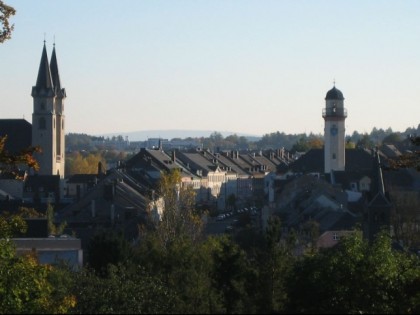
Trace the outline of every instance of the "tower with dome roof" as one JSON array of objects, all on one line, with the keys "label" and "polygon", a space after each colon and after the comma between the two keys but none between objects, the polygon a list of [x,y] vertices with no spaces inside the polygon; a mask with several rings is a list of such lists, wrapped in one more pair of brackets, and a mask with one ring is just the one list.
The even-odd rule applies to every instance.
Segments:
[{"label": "tower with dome roof", "polygon": [[347,116],[347,111],[344,107],[344,97],[342,92],[336,88],[335,83],[333,88],[327,92],[325,99],[326,105],[322,112],[322,116],[325,122],[324,133],[324,172],[328,174],[332,171],[345,171],[345,120]]}]

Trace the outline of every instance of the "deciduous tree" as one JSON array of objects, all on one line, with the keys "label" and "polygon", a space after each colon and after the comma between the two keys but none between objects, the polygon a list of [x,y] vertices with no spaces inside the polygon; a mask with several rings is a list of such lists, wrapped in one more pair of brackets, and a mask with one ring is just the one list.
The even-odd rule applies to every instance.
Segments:
[{"label": "deciduous tree", "polygon": [[14,28],[14,25],[10,23],[9,19],[16,13],[15,9],[13,7],[9,6],[2,1],[0,0],[0,43],[2,43],[7,40],[11,38],[11,35]]}]

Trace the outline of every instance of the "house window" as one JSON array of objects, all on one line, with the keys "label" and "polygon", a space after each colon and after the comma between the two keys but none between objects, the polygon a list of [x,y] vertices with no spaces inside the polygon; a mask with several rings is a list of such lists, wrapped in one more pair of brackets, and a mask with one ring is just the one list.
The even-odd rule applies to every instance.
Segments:
[{"label": "house window", "polygon": [[339,233],[334,232],[336,233],[333,233],[333,239],[334,241],[338,241],[340,238],[338,234]]}]

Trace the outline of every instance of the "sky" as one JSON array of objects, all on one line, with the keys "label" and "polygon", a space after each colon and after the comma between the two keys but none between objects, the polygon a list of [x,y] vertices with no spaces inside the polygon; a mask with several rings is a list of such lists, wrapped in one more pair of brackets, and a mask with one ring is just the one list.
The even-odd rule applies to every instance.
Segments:
[{"label": "sky", "polygon": [[49,59],[55,42],[62,86],[66,89],[67,97],[65,102],[66,132],[98,135],[148,130],[200,130],[225,131],[260,136],[278,131],[290,134],[308,133],[322,134],[324,127],[322,115],[327,91],[335,85],[344,94],[347,111],[346,134],[371,132],[373,127],[400,131],[419,126],[420,119],[420,0],[395,1],[281,0],[86,0],[61,1],[2,0],[17,10],[11,21],[14,25],[13,38],[0,45],[0,118],[24,118],[31,122],[33,103],[30,91],[35,84],[45,38]]}]

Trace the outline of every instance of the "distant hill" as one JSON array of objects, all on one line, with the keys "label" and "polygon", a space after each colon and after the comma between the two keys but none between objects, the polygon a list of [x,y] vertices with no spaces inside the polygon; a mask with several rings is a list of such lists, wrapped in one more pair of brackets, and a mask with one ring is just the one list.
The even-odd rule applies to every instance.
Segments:
[{"label": "distant hill", "polygon": [[[215,131],[203,130],[146,130],[144,131],[123,132],[117,133],[113,133],[97,135],[95,136],[102,136],[107,137],[118,136],[120,135],[124,137],[128,136],[128,141],[144,141],[150,138],[161,138],[170,140],[174,138],[179,138],[184,139],[189,137],[193,138],[208,137]],[[216,131],[225,137],[235,134],[238,136],[242,136],[246,137],[248,141],[257,141],[261,139],[261,136],[239,133],[227,131]]]}]

